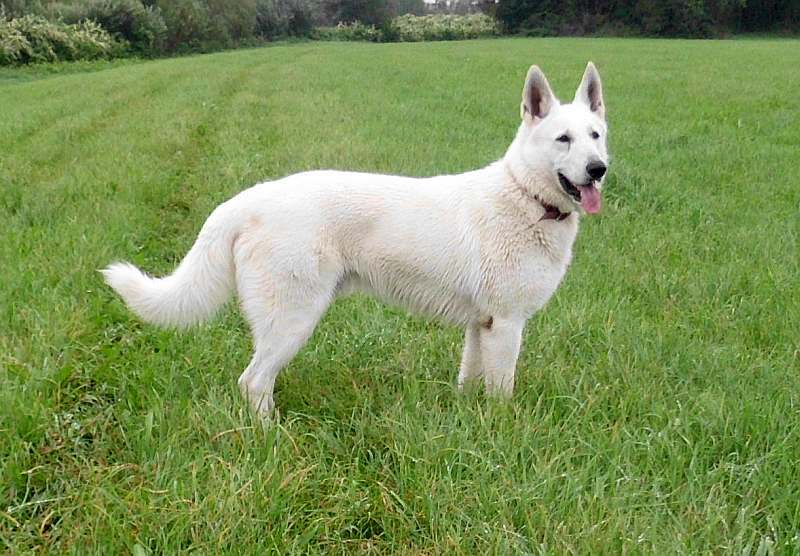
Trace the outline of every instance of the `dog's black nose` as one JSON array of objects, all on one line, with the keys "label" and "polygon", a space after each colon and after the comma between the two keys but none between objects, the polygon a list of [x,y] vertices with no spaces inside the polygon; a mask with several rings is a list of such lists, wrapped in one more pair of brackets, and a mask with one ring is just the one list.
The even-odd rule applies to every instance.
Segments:
[{"label": "dog's black nose", "polygon": [[603,162],[599,161],[591,161],[587,166],[586,170],[590,177],[594,180],[600,180],[604,175],[607,169],[607,167]]}]

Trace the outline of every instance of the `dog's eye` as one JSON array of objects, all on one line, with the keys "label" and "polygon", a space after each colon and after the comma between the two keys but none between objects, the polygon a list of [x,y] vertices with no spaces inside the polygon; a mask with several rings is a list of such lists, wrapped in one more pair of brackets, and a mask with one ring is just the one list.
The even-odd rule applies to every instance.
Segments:
[{"label": "dog's eye", "polygon": [[591,136],[594,139],[598,139],[600,136],[598,132],[594,131],[592,131]]},{"label": "dog's eye", "polygon": [[567,134],[563,134],[556,138],[556,141],[563,143],[568,143],[572,140],[570,138]]}]

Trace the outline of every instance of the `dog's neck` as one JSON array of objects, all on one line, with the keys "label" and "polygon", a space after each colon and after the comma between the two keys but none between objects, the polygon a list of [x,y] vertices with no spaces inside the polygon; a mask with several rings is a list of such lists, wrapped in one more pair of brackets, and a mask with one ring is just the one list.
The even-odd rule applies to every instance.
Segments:
[{"label": "dog's neck", "polygon": [[532,192],[516,177],[513,169],[508,163],[504,164],[505,172],[513,185],[523,197],[537,203],[543,208],[544,212],[538,221],[547,220],[563,221],[573,213],[571,212],[563,212],[557,207],[548,203],[540,198],[539,195]]}]

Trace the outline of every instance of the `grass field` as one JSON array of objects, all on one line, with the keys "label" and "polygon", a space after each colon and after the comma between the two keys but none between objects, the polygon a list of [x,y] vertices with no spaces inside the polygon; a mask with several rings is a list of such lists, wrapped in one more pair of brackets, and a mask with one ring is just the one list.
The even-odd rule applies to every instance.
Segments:
[{"label": "grass field", "polygon": [[[510,40],[395,45],[301,44],[48,74],[5,70],[0,77],[0,538],[7,553],[208,553],[607,554],[800,553],[800,189],[799,185],[800,43],[793,41]],[[182,333],[141,325],[102,282],[95,270],[120,257],[160,274],[175,267],[213,206],[252,183],[310,168],[335,168],[426,175],[474,169],[501,156],[517,128],[519,94],[527,67],[538,62],[561,97],[570,100],[588,58],[596,61],[604,78],[614,154],[602,216],[584,219],[571,270],[551,303],[529,323],[518,367],[518,389],[509,403],[454,391],[462,333],[358,297],[336,302],[308,345],[279,378],[275,399],[281,413],[272,427],[262,428],[251,418],[235,386],[250,355],[249,334],[233,306],[210,324]]]}]

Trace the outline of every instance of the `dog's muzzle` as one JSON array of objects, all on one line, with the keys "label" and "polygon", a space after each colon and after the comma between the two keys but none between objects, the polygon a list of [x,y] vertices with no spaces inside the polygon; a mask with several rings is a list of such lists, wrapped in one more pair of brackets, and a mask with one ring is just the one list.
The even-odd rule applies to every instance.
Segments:
[{"label": "dog's muzzle", "polygon": [[592,214],[597,213],[601,210],[602,203],[600,191],[597,186],[600,181],[590,181],[583,185],[575,185],[567,178],[562,173],[558,172],[559,183],[565,192],[581,205],[585,212]]}]

